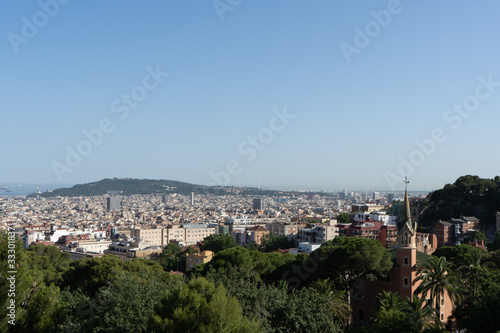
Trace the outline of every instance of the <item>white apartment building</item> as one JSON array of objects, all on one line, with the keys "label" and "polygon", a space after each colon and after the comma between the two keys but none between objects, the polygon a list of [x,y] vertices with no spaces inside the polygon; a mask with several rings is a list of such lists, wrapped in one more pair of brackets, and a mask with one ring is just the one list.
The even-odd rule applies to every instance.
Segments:
[{"label": "white apartment building", "polygon": [[215,234],[216,227],[211,227],[207,224],[201,223],[189,223],[191,224],[177,225],[171,225],[166,227],[150,228],[137,228],[137,227],[130,229],[130,237],[135,238],[150,242],[152,246],[165,246],[174,241],[188,244],[189,245],[195,244],[211,234]]},{"label": "white apartment building", "polygon": [[298,225],[295,222],[295,224],[279,222],[274,222],[266,225],[266,229],[274,235],[279,236],[283,235],[288,237],[289,236],[297,234],[299,229]]},{"label": "white apartment building", "polygon": [[31,244],[38,241],[39,240],[45,240],[45,233],[43,232],[33,231],[35,232],[28,233],[23,236],[25,248],[27,249],[30,245]]},{"label": "white apartment building", "polygon": [[131,238],[136,238],[144,241],[151,242],[151,246],[164,246],[168,244],[168,237],[166,232],[164,228],[139,228],[135,227],[130,229],[130,234]]},{"label": "white apartment building", "polygon": [[68,244],[68,248],[70,251],[83,252],[89,252],[103,254],[105,249],[106,251],[112,243],[111,241],[88,241],[84,240],[86,241],[79,241],[71,242]]},{"label": "white apartment building", "polygon": [[169,242],[173,241],[180,242],[185,242],[186,236],[186,230],[180,225],[172,225],[167,227],[167,229],[165,229],[166,235],[166,243],[163,245],[167,245]]},{"label": "white apartment building", "polygon": [[361,212],[357,211],[359,212],[354,213],[354,218],[353,216],[354,221],[364,221],[369,220],[376,221],[380,221],[384,223],[384,225],[396,225],[397,217],[392,215],[390,215],[385,212]]},{"label": "white apartment building", "polygon": [[337,232],[336,224],[328,225],[320,224],[322,225],[316,225],[311,228],[303,228],[299,229],[298,238],[298,242],[304,242],[308,243],[321,244],[324,242],[332,240],[338,235],[338,230]]},{"label": "white apartment building", "polygon": [[70,235],[70,233],[68,229],[60,229],[62,228],[49,232],[45,234],[45,240],[47,241],[54,242],[54,243],[58,241],[60,237]]},{"label": "white apartment building", "polygon": [[215,227],[211,227],[207,224],[198,224],[192,223],[194,224],[189,224],[183,225],[185,232],[185,241],[187,245],[195,244],[200,241],[202,241],[206,237],[210,235],[215,234],[216,229]]},{"label": "white apartment building", "polygon": [[322,245],[318,244],[315,244],[307,242],[299,242],[298,252],[303,252],[310,253],[317,249]]}]

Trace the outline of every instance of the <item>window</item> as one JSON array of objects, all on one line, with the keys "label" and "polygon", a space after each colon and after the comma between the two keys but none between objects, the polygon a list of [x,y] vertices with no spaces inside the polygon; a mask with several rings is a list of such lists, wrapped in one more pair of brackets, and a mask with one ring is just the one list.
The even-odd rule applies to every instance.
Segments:
[{"label": "window", "polygon": [[404,257],[404,265],[407,266],[409,265],[409,258],[408,257]]},{"label": "window", "polygon": [[408,277],[404,277],[403,281],[403,285],[404,287],[408,287],[409,285],[409,281]]}]

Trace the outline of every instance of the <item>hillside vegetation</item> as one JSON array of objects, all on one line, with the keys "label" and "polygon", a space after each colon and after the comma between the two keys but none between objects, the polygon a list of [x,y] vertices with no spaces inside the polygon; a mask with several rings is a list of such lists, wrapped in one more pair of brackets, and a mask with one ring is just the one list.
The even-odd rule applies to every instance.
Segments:
[{"label": "hillside vegetation", "polygon": [[[260,190],[250,187],[239,187],[233,190],[230,186],[223,187],[219,186],[211,186],[197,185],[178,181],[166,180],[138,179],[124,178],[115,178],[111,179],[105,179],[95,182],[76,185],[70,188],[62,188],[54,190],[51,192],[45,192],[40,195],[44,197],[69,196],[95,196],[108,194],[109,191],[119,192],[120,195],[150,194],[171,193],[175,193],[183,195],[189,195],[192,191],[196,194],[233,195],[245,195],[254,196],[258,195],[277,196],[284,196],[303,195],[305,192],[293,191]],[[322,192],[318,192],[319,195],[329,195]]]},{"label": "hillside vegetation", "polygon": [[481,220],[481,224],[486,225],[494,225],[496,212],[500,210],[500,177],[497,176],[493,179],[484,179],[477,176],[467,175],[459,177],[453,184],[446,184],[442,189],[432,192],[428,197],[428,206],[422,218],[422,222],[425,224],[431,223],[439,219],[446,220],[453,217],[468,216],[475,216]]}]

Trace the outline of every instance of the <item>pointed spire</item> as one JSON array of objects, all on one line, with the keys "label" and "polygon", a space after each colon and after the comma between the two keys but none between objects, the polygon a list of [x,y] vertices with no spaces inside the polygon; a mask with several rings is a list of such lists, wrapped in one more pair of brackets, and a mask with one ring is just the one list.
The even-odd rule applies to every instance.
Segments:
[{"label": "pointed spire", "polygon": [[405,186],[405,193],[403,211],[402,222],[405,223],[407,223],[410,227],[412,226],[411,217],[409,200],[408,196],[407,185],[409,182],[407,179],[406,175],[405,177],[405,182],[404,180]]},{"label": "pointed spire", "polygon": [[407,185],[409,182],[406,176],[404,181],[405,185],[405,193],[404,197],[403,210],[402,214],[401,219],[398,223],[397,228],[398,226],[398,230],[402,230],[406,224],[407,226],[408,224],[409,229],[413,231],[416,227],[412,222],[411,219],[411,214],[409,201],[408,194]]}]

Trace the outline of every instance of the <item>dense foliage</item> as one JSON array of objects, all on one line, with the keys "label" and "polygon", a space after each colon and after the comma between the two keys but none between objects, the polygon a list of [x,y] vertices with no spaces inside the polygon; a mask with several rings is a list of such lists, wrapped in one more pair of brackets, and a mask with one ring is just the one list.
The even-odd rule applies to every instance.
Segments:
[{"label": "dense foliage", "polygon": [[188,247],[184,249],[179,245],[175,243],[170,243],[162,249],[162,253],[155,258],[161,264],[165,271],[180,271],[184,272],[186,269],[186,256],[195,252],[195,251],[192,247]]},{"label": "dense foliage", "polygon": [[284,235],[276,236],[272,233],[270,233],[263,236],[261,240],[261,244],[259,248],[263,252],[272,252],[279,249],[289,249],[295,247],[295,239],[291,239]]},{"label": "dense foliage", "polygon": [[208,250],[212,251],[215,253],[234,247],[238,246],[238,245],[232,236],[223,234],[213,234],[204,238],[201,247],[201,251]]},{"label": "dense foliage", "polygon": [[383,291],[378,297],[377,313],[373,319],[373,324],[369,331],[382,333],[389,332],[408,332],[417,333],[422,331],[431,327],[436,315],[436,310],[430,306],[425,304],[419,297],[415,295],[412,300],[404,298],[396,293],[392,292]]},{"label": "dense foliage", "polygon": [[[342,237],[327,243],[311,254],[293,255],[232,246],[218,251],[210,263],[197,265],[183,276],[170,273],[170,269],[185,259],[186,251],[171,244],[155,261],[136,259],[128,261],[109,255],[72,261],[68,254],[60,252],[56,247],[34,246],[24,250],[19,241],[15,244],[16,258],[16,326],[8,324],[9,285],[6,277],[8,258],[7,234],[1,234],[0,239],[0,290],[1,310],[0,331],[5,332],[273,332],[341,332],[345,330],[351,316],[349,297],[357,280],[361,278],[376,278],[391,268],[390,253],[374,240]],[[389,292],[380,293],[377,308],[365,327],[353,329],[362,332],[444,332],[444,328],[435,323],[435,319],[439,306],[434,300],[429,304],[423,296],[427,292],[438,296],[444,289],[460,298],[453,313],[457,326],[470,332],[491,332],[500,327],[497,311],[500,292],[500,251],[487,252],[466,246],[439,249],[439,257],[432,257],[420,267],[419,277],[423,282],[418,294],[410,300]]]},{"label": "dense foliage", "polygon": [[422,220],[423,224],[428,224],[439,219],[443,220],[447,220],[453,217],[466,216],[475,216],[480,219],[481,223],[487,224],[494,224],[496,212],[500,210],[500,177],[497,176],[493,179],[483,179],[477,176],[468,175],[460,177],[452,184],[446,184],[443,189],[438,190],[431,193],[429,199],[428,207],[423,215]]},{"label": "dense foliage", "polygon": [[350,304],[351,293],[356,283],[362,278],[375,278],[377,274],[380,276],[389,271],[393,264],[391,260],[390,254],[379,241],[372,239],[348,237],[338,237],[331,241],[324,242],[321,247],[313,253],[313,257],[321,258],[318,265],[318,274],[322,277],[339,278],[346,294],[346,299]]},{"label": "dense foliage", "polygon": [[350,223],[350,218],[349,213],[343,212],[345,213],[340,213],[337,217],[337,223],[340,223],[345,224]]}]

